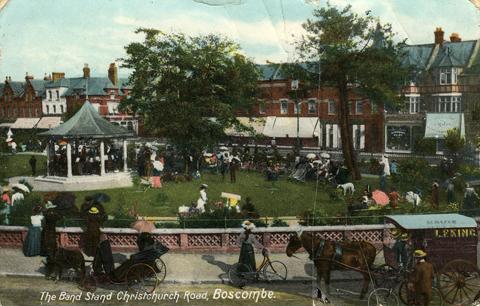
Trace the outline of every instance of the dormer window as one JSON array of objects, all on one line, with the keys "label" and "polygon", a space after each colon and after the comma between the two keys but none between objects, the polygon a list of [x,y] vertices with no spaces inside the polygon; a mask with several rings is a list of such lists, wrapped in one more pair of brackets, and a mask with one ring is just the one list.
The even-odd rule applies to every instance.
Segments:
[{"label": "dormer window", "polygon": [[440,84],[442,85],[453,84],[457,84],[457,79],[458,69],[456,68],[441,68],[440,71]]}]

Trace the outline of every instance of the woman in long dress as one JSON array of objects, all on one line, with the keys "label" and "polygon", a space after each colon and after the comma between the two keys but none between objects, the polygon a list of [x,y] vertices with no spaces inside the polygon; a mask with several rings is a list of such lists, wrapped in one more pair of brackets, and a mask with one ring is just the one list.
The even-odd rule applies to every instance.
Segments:
[{"label": "woman in long dress", "polygon": [[86,228],[83,239],[83,250],[87,256],[94,257],[97,251],[97,248],[100,242],[100,236],[101,234],[100,227],[102,227],[106,217],[103,206],[99,203],[94,203],[88,211],[86,215]]},{"label": "woman in long dress", "polygon": [[31,219],[31,225],[29,228],[23,247],[23,251],[24,255],[28,257],[39,256],[41,253],[41,244],[42,222],[44,217],[41,211],[41,206],[38,206],[33,209]]},{"label": "woman in long dress", "polygon": [[239,271],[242,272],[256,272],[255,247],[261,249],[264,254],[268,253],[268,252],[261,243],[259,243],[254,234],[252,234],[253,229],[255,229],[255,225],[250,221],[247,220],[242,223],[242,225],[244,232],[240,234],[238,239],[238,243],[241,247],[240,251],[239,262],[249,267],[250,271]]},{"label": "woman in long dress", "polygon": [[209,185],[203,184],[202,184],[200,188],[200,196],[198,200],[197,201],[197,207],[196,207],[199,211],[201,213],[205,212],[205,204],[206,204],[208,200],[206,190],[208,186]]}]

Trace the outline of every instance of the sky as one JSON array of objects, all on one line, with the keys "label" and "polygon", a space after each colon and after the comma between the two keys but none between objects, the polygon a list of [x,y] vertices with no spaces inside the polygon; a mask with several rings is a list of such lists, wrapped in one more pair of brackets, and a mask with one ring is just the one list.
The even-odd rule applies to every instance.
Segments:
[{"label": "sky", "polygon": [[[27,72],[38,79],[51,72],[65,72],[67,77],[81,76],[84,63],[88,63],[93,76],[106,76],[109,64],[113,62],[122,63],[118,60],[125,56],[124,46],[135,41],[142,41],[143,37],[133,32],[138,27],[156,28],[166,32],[182,32],[188,35],[214,33],[223,35],[239,43],[244,53],[257,63],[290,61],[294,58],[294,48],[292,44],[303,32],[301,24],[311,17],[313,9],[326,5],[326,0],[33,0],[10,0],[0,13],[0,82],[8,75],[14,80],[23,80]],[[463,40],[479,39],[480,12],[467,0],[330,0],[331,4],[342,7],[350,3],[354,11],[361,14],[368,10],[384,23],[391,23],[399,38],[405,38],[409,44],[433,43],[433,30],[439,25],[444,29],[446,39],[454,32],[458,32]],[[120,69],[120,76],[128,76],[128,70]]]}]

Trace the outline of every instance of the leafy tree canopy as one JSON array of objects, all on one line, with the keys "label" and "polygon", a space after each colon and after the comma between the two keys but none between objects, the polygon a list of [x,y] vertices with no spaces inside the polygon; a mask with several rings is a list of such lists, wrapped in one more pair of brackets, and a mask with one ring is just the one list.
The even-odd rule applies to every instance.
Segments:
[{"label": "leafy tree canopy", "polygon": [[240,126],[234,115],[237,110],[248,110],[255,101],[258,73],[254,63],[241,54],[237,44],[221,36],[213,35],[190,37],[183,34],[167,34],[158,30],[141,28],[135,32],[145,34],[145,41],[128,44],[126,48],[127,57],[123,59],[123,67],[134,70],[129,80],[132,90],[130,97],[121,105],[143,115],[146,126],[153,134],[165,136],[171,142],[184,149],[193,148],[200,149],[218,142],[224,135],[224,128],[234,125]]}]

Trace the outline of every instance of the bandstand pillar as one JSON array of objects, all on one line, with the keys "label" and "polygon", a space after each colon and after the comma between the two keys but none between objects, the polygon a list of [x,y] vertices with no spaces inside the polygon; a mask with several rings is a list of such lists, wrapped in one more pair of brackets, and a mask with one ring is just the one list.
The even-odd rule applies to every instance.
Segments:
[{"label": "bandstand pillar", "polygon": [[69,141],[67,144],[67,177],[72,177],[72,164],[71,149],[71,145]]},{"label": "bandstand pillar", "polygon": [[105,167],[104,150],[104,142],[105,141],[101,140],[100,145],[100,174],[101,176],[105,175]]},{"label": "bandstand pillar", "polygon": [[128,172],[127,157],[127,141],[125,140],[123,140],[123,156],[124,168],[124,172]]}]

